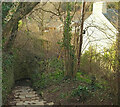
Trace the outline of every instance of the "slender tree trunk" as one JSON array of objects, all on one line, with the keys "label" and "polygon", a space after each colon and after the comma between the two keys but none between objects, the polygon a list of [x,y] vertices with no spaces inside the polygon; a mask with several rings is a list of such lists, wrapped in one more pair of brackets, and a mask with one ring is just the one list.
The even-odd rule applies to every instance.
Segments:
[{"label": "slender tree trunk", "polygon": [[83,37],[83,27],[84,21],[84,17],[85,13],[84,15],[85,11],[85,3],[87,2],[83,2],[82,11],[82,17],[81,21],[82,19],[81,23],[80,36],[79,40],[80,38],[79,42],[79,46],[78,57],[78,69],[80,65],[81,53],[82,49]]},{"label": "slender tree trunk", "polygon": [[117,69],[117,73],[118,87],[118,95],[117,93],[118,97],[118,104],[120,107],[120,94],[119,96],[120,92],[120,2],[118,2],[118,28],[117,41],[117,58],[118,62]]}]

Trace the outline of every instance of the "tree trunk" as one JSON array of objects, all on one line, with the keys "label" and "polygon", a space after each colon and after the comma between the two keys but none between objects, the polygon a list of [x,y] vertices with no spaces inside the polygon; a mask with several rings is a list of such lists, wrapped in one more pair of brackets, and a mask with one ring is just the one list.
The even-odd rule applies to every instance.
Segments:
[{"label": "tree trunk", "polygon": [[80,39],[79,41],[79,45],[78,58],[78,69],[80,67],[80,63],[81,55],[82,48],[83,38],[83,27],[84,21],[84,17],[85,13],[84,15],[85,11],[85,3],[87,2],[83,2],[82,11],[82,16],[81,23],[80,36],[79,40]]},{"label": "tree trunk", "polygon": [[20,20],[30,12],[31,12],[34,7],[39,3],[37,2],[32,3],[26,2],[28,3],[22,2],[21,2],[18,7],[16,11],[13,15],[13,16],[6,25],[4,29],[3,28],[2,36],[5,41],[3,45],[3,49],[6,50],[8,50],[5,48],[9,48],[12,46],[7,46],[11,44],[10,43],[14,44],[12,42],[14,41],[16,37],[14,33],[15,33],[16,30],[17,32],[16,26],[18,25],[18,21]]},{"label": "tree trunk", "polygon": [[71,35],[72,37],[71,30],[71,26],[70,28],[71,21],[70,10],[71,6],[70,8],[70,4],[68,1],[67,6],[67,14],[66,12],[67,15],[65,20],[64,21],[64,30],[63,37],[64,35],[63,39],[63,43],[65,54],[64,52],[65,56],[64,54],[65,58],[65,77],[70,78],[70,79],[73,78],[74,70],[74,53],[73,49],[71,45]]}]

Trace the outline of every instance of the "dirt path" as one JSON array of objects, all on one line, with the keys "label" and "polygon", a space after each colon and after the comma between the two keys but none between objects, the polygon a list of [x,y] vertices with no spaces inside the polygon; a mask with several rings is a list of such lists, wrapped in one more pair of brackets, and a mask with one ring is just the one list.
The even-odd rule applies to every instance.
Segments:
[{"label": "dirt path", "polygon": [[8,104],[11,105],[53,105],[54,103],[53,102],[49,102],[49,103],[40,98],[38,94],[31,88],[28,86],[16,86],[12,92],[11,97],[10,95],[11,99],[10,97],[11,100],[8,101]]}]

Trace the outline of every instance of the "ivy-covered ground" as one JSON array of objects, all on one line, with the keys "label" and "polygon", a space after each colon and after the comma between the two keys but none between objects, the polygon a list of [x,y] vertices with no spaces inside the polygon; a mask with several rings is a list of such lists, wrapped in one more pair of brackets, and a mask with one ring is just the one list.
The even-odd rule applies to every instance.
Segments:
[{"label": "ivy-covered ground", "polygon": [[[62,71],[63,66],[62,65],[62,60],[58,60],[56,57],[56,59],[48,60],[48,64],[49,64],[48,68],[52,68],[53,71],[48,73],[49,72],[45,72],[39,75],[37,73],[36,77],[34,74],[33,81],[33,87],[37,92],[39,95],[43,97],[43,99],[49,102],[51,101],[54,102],[55,105],[82,105],[92,105],[90,104],[99,105],[112,105],[116,104],[116,98],[114,94],[112,93],[111,92],[111,87],[109,87],[107,81],[103,80],[105,81],[94,80],[94,77],[90,76],[85,73],[81,71],[78,71],[76,78],[69,80],[71,79],[64,78],[64,71]],[[38,78],[40,79],[37,79]]]}]

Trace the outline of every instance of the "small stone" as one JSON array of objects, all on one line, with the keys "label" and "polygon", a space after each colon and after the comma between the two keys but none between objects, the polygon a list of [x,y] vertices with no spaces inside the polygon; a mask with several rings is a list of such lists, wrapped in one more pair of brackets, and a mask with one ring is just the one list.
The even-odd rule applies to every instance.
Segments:
[{"label": "small stone", "polygon": [[27,97],[35,97],[37,95],[31,94],[27,95],[25,96]]},{"label": "small stone", "polygon": [[36,102],[35,105],[44,105],[44,103],[42,102]]},{"label": "small stone", "polygon": [[23,105],[29,105],[29,102],[24,102]]},{"label": "small stone", "polygon": [[31,93],[36,94],[36,92],[34,91]]},{"label": "small stone", "polygon": [[9,103],[11,104],[9,105],[15,105],[17,103],[14,101]]},{"label": "small stone", "polygon": [[21,94],[17,92],[14,94],[19,95]]},{"label": "small stone", "polygon": [[19,101],[21,100],[19,99],[14,99],[14,101],[18,102]]},{"label": "small stone", "polygon": [[39,100],[35,100],[35,102],[39,102]]},{"label": "small stone", "polygon": [[31,98],[31,100],[39,100],[39,98]]},{"label": "small stone", "polygon": [[19,98],[24,99],[26,97],[22,95],[20,96],[19,97]]},{"label": "small stone", "polygon": [[25,98],[24,101],[29,101],[33,99],[30,98]]},{"label": "small stone", "polygon": [[17,105],[23,105],[23,102],[19,102],[17,103],[15,104]]},{"label": "small stone", "polygon": [[39,102],[46,103],[46,101],[42,100]]},{"label": "small stone", "polygon": [[52,102],[46,104],[50,105],[54,105],[54,103]]},{"label": "small stone", "polygon": [[30,101],[26,101],[25,100],[24,105],[28,105],[32,102]]},{"label": "small stone", "polygon": [[19,98],[19,96],[17,95],[13,96],[16,98]]},{"label": "small stone", "polygon": [[36,104],[36,102],[32,102],[31,104]]}]

